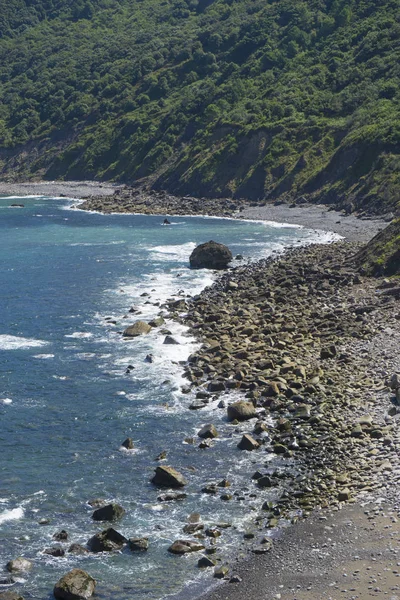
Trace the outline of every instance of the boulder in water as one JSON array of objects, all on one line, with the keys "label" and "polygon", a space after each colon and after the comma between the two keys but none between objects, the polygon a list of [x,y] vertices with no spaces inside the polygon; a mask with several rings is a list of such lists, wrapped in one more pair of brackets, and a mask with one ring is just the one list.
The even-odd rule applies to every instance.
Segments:
[{"label": "boulder in water", "polygon": [[120,550],[124,545],[127,541],[127,539],[113,528],[109,528],[97,534],[88,540],[88,545],[89,549],[93,552],[98,552]]},{"label": "boulder in water", "polygon": [[116,520],[120,518],[124,515],[125,511],[122,506],[115,503],[112,503],[97,509],[93,512],[92,517],[94,520],[101,521],[111,521]]},{"label": "boulder in water", "polygon": [[141,335],[147,334],[151,331],[152,327],[148,323],[139,320],[135,322],[135,323],[124,330],[123,335],[125,337],[137,337]]},{"label": "boulder in water", "polygon": [[6,567],[7,571],[12,572],[25,572],[31,570],[32,566],[32,562],[28,560],[23,557],[17,557],[17,558],[10,561],[6,564]]},{"label": "boulder in water", "polygon": [[53,591],[55,598],[63,600],[86,600],[94,594],[96,583],[94,579],[87,573],[80,569],[73,569],[59,580],[55,586]]},{"label": "boulder in water", "polygon": [[189,261],[192,268],[224,269],[226,269],[229,262],[233,259],[233,255],[227,246],[213,241],[209,241],[196,247],[190,256]]},{"label": "boulder in water", "polygon": [[174,488],[184,487],[187,483],[186,479],[176,470],[172,467],[168,466],[160,466],[156,468],[154,477],[151,482],[158,486]]}]

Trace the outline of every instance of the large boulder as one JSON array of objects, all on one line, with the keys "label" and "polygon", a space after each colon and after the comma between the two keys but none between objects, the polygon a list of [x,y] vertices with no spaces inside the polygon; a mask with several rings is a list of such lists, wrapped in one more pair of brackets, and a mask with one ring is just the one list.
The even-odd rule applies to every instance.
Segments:
[{"label": "large boulder", "polygon": [[141,320],[137,321],[132,325],[128,327],[124,330],[123,335],[125,337],[137,337],[141,335],[147,334],[151,331],[152,327],[147,323]]},{"label": "large boulder", "polygon": [[96,552],[111,551],[119,550],[127,543],[127,539],[113,528],[108,528],[90,538],[87,544],[89,548],[92,552]]},{"label": "large boulder", "polygon": [[227,415],[228,421],[232,421],[236,419],[239,421],[250,419],[256,416],[256,411],[254,406],[251,402],[241,401],[233,403],[227,407]]},{"label": "large boulder", "polygon": [[178,488],[185,486],[187,483],[186,479],[176,470],[172,467],[168,466],[160,466],[156,468],[154,478],[153,476],[152,481],[155,485],[163,487]]},{"label": "large boulder", "polygon": [[6,568],[9,572],[13,573],[14,572],[25,572],[31,570],[32,566],[32,564],[29,560],[22,557],[17,558],[10,561],[6,564]]},{"label": "large boulder", "polygon": [[213,241],[209,241],[200,245],[195,248],[189,258],[191,268],[225,269],[227,268],[229,262],[233,259],[233,255],[227,246]]},{"label": "large boulder", "polygon": [[101,521],[111,521],[116,520],[120,518],[124,515],[125,511],[122,506],[115,503],[112,503],[97,509],[93,512],[92,517],[94,520]]},{"label": "large boulder", "polygon": [[58,581],[54,588],[54,596],[59,599],[66,600],[86,600],[94,594],[96,583],[94,579],[86,572],[80,569],[73,569]]}]

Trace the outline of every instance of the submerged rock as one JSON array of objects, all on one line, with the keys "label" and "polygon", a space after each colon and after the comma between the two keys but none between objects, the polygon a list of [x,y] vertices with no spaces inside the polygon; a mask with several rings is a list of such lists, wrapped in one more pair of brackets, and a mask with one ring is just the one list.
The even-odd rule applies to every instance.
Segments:
[{"label": "submerged rock", "polygon": [[196,247],[190,256],[189,261],[192,268],[224,269],[226,269],[229,262],[233,259],[233,255],[227,246],[213,241],[209,241]]},{"label": "submerged rock", "polygon": [[96,581],[86,572],[80,569],[73,569],[59,580],[55,586],[53,591],[55,598],[63,600],[86,600],[91,597],[94,593],[96,585]]}]

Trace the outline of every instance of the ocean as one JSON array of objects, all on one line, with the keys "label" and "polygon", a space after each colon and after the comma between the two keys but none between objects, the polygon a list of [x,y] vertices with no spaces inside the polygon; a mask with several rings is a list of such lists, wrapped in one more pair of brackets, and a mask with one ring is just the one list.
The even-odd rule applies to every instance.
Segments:
[{"label": "ocean", "polygon": [[[0,567],[20,555],[32,560],[33,568],[10,585],[0,576],[0,591],[17,588],[29,599],[48,599],[57,580],[73,568],[83,568],[96,579],[99,598],[121,600],[133,597],[155,600],[167,597],[190,598],[214,583],[210,569],[197,569],[200,552],[180,557],[166,551],[173,540],[191,537],[181,531],[191,513],[198,512],[207,528],[222,522],[229,524],[217,541],[217,555],[224,564],[234,556],[255,514],[265,500],[273,500],[273,490],[251,497],[251,474],[261,465],[278,459],[268,454],[240,452],[216,400],[200,411],[187,410],[195,395],[184,393],[183,362],[200,344],[188,335],[184,326],[170,320],[147,335],[127,342],[120,333],[138,318],[147,321],[165,311],[165,300],[191,297],[213,283],[218,274],[211,271],[189,269],[189,256],[197,244],[213,239],[229,246],[234,256],[243,255],[233,266],[264,258],[301,244],[332,241],[332,235],[287,225],[202,217],[173,217],[166,227],[161,216],[103,215],[73,209],[74,200],[40,197],[0,198],[0,296]],[[91,501],[97,498],[118,503],[127,511],[122,519],[112,526],[127,537],[149,537],[149,551],[137,554],[126,548],[121,552],[53,557],[42,552],[55,544],[53,535],[63,529],[69,533],[64,548],[75,542],[84,545],[89,538],[111,524],[93,522]],[[150,481],[158,464],[172,465],[188,479],[184,501],[159,502],[160,491]],[[219,496],[201,493],[204,484],[230,479],[233,501],[223,503]],[[221,434],[210,449],[199,449],[197,431],[206,423],[214,423]],[[165,346],[163,328],[167,328],[180,343]],[[134,449],[128,451],[120,446],[127,436],[134,440]],[[167,460],[159,464],[154,458],[166,450]],[[145,359],[151,353],[154,362]]]}]

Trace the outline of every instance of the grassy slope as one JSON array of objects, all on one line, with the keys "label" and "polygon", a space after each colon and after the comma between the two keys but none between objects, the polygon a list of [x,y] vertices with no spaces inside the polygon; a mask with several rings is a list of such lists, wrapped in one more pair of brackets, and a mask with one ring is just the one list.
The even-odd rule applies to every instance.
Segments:
[{"label": "grassy slope", "polygon": [[360,207],[371,212],[398,211],[400,206],[400,91],[400,8],[395,0],[310,0],[306,2],[287,0],[128,0],[10,1],[0,0],[0,83],[0,166],[4,177],[93,178],[132,181],[149,176],[152,185],[180,193],[241,197],[253,199],[307,197],[345,207],[350,211]]},{"label": "grassy slope", "polygon": [[356,257],[356,262],[363,270],[367,275],[400,275],[400,219],[395,219],[390,225],[380,232],[360,251]]}]

